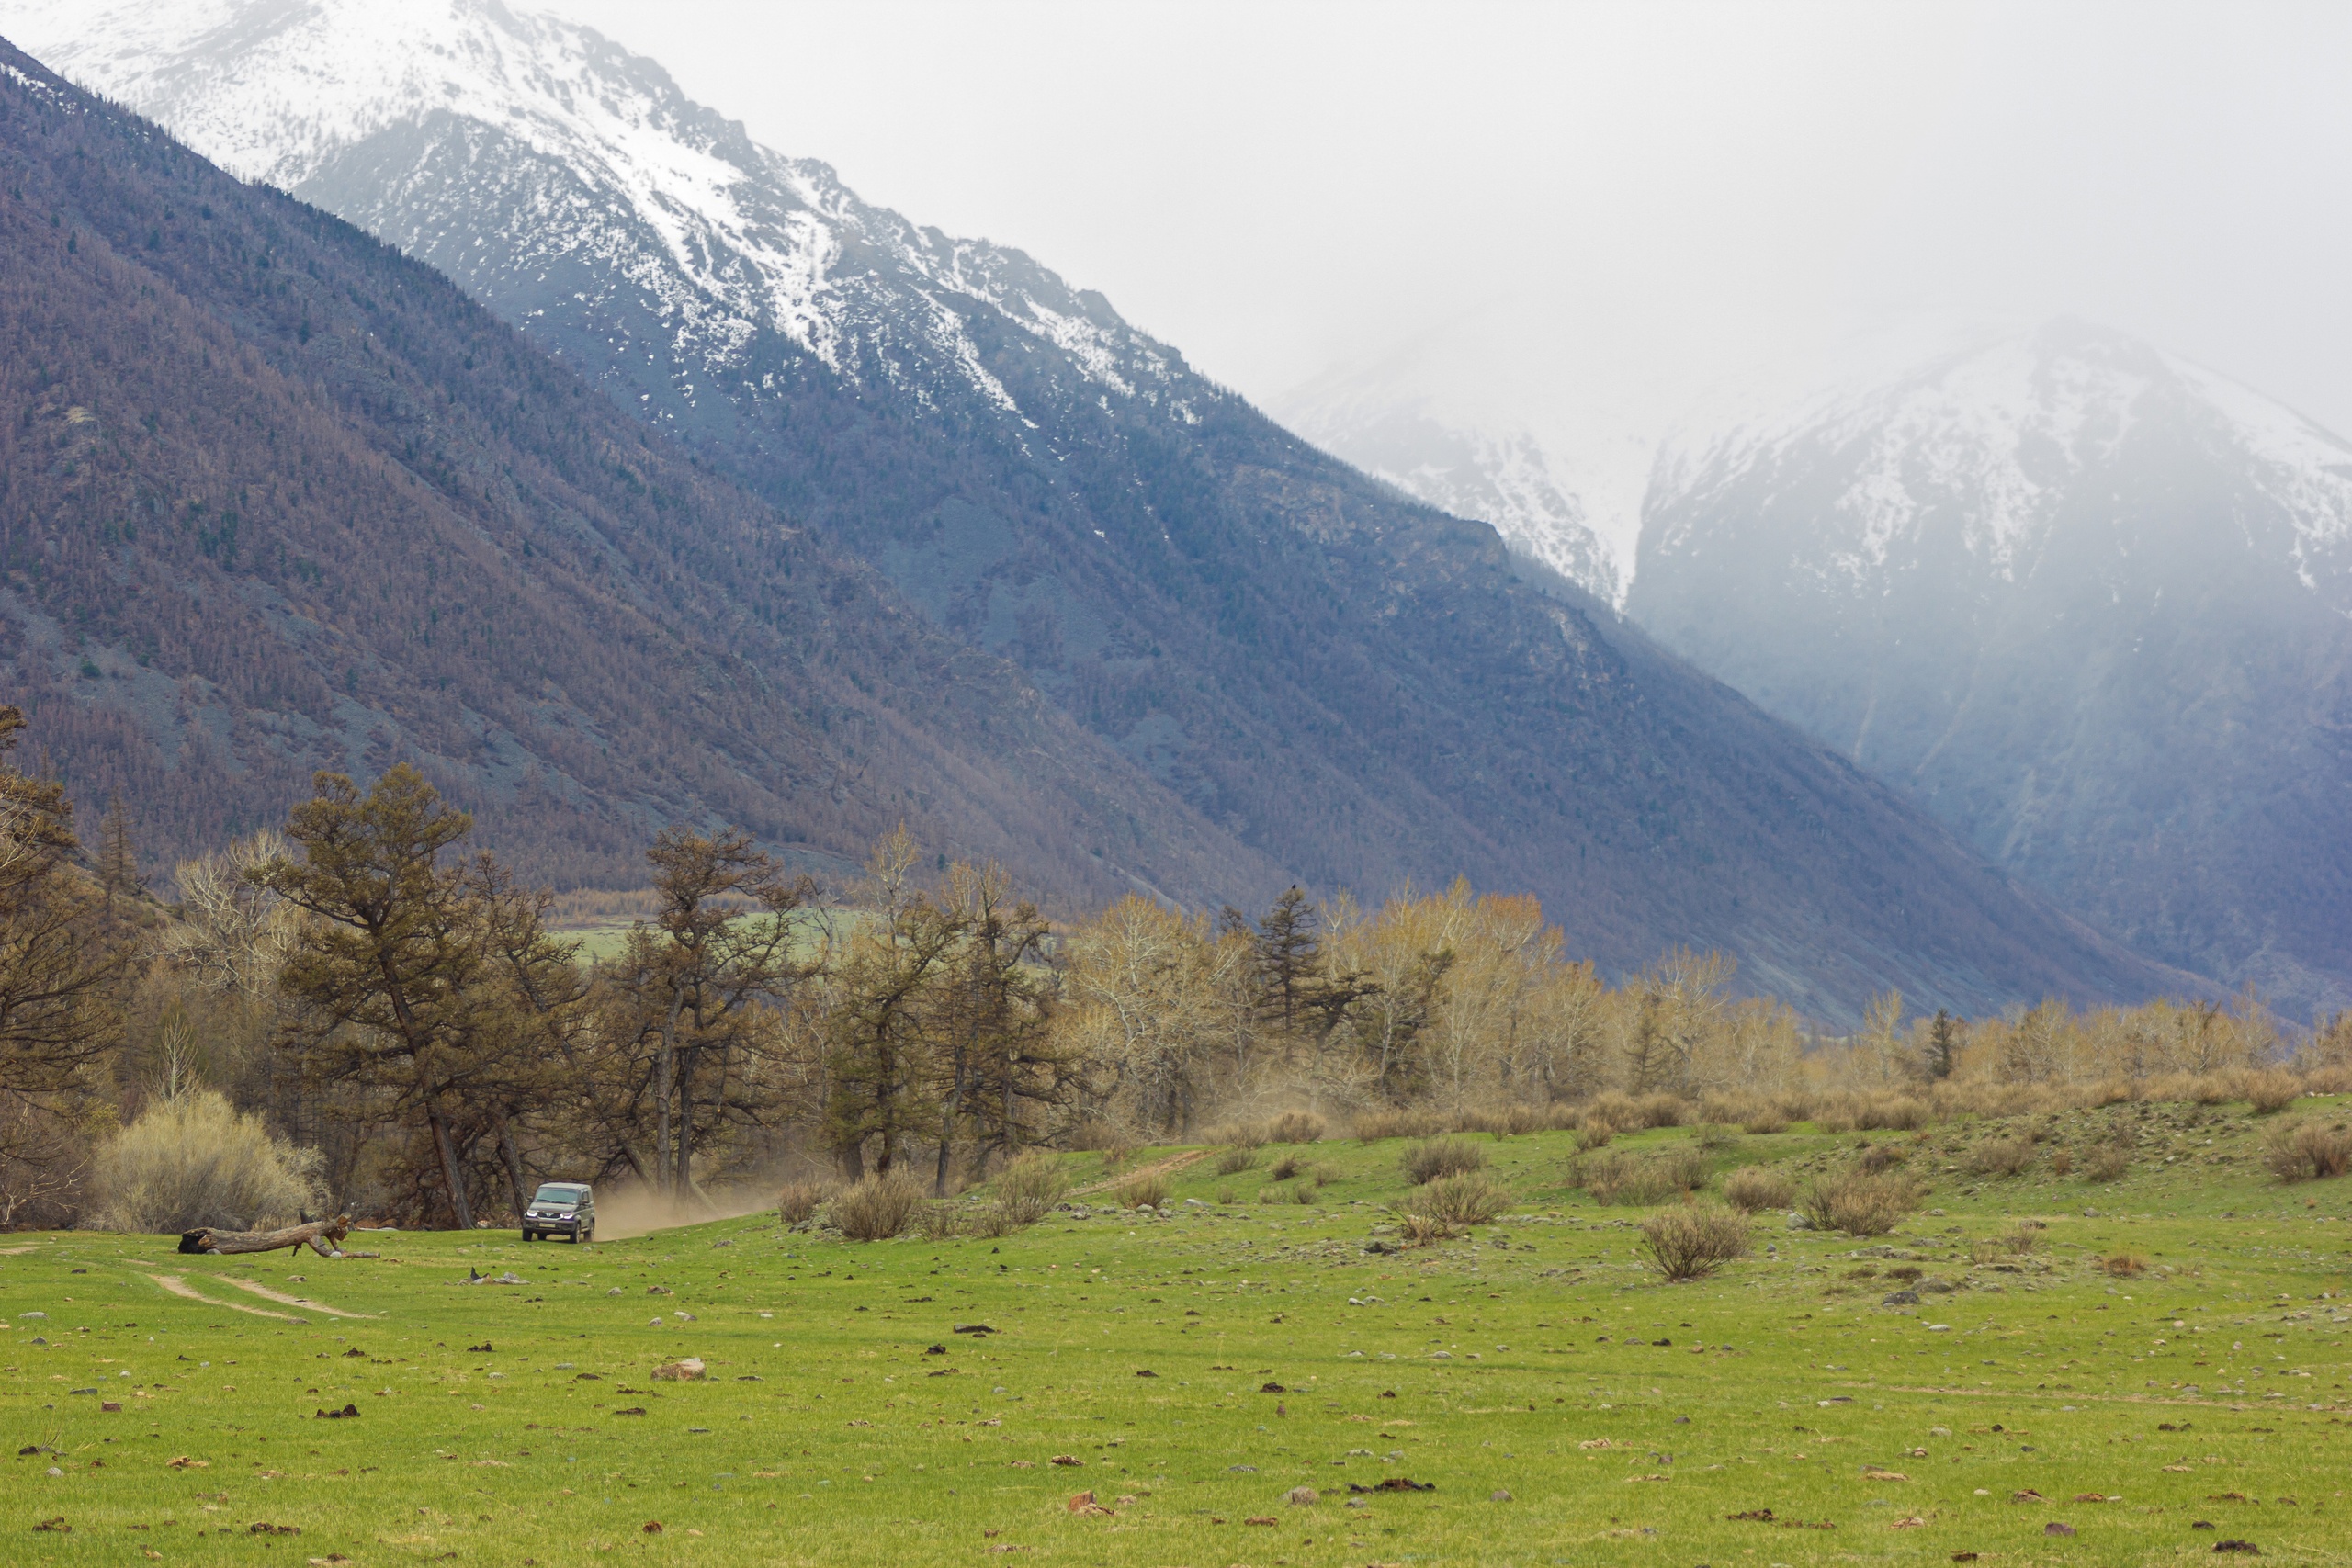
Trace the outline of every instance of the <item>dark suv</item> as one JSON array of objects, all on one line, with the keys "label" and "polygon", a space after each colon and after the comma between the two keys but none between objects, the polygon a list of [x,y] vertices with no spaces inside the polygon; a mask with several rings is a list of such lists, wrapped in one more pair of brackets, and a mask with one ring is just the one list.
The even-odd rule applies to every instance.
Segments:
[{"label": "dark suv", "polygon": [[522,1238],[527,1242],[553,1235],[568,1236],[574,1244],[593,1240],[594,1219],[593,1190],[587,1183],[543,1182],[526,1207],[522,1221]]}]

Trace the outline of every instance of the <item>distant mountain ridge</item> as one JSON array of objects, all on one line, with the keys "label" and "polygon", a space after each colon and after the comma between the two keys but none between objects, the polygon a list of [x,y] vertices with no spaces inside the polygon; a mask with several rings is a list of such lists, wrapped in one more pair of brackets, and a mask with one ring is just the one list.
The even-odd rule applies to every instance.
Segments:
[{"label": "distant mountain ridge", "polygon": [[2169,963],[2260,988],[2298,1013],[2352,1002],[2352,445],[2225,378],[2103,328],[2066,321],[1964,340],[1894,376],[1834,386],[1788,409],[1661,456],[1629,610],[1658,637],[1874,773],[1901,783],[1995,862],[2120,939]]},{"label": "distant mountain ridge", "polygon": [[[1016,666],[1095,746],[1113,747],[1233,849],[1201,846],[1195,868],[1250,883],[1240,860],[1366,897],[1453,877],[1539,893],[1577,949],[1621,973],[1679,943],[1736,953],[1748,979],[1828,1020],[1849,1019],[1880,988],[1971,1012],[2040,995],[2142,996],[2175,981],[2016,892],[1891,795],[1656,647],[1579,589],[1509,556],[1492,529],[1430,512],[1307,446],[1018,251],[950,238],[859,203],[820,165],[776,156],[679,94],[659,69],[584,31],[475,0],[383,11],[341,0],[0,9],[73,73],[420,255],[810,536],[874,565],[939,627]],[[1114,868],[1145,864],[1163,823],[1140,802],[1064,847]],[[710,588],[756,594],[772,565],[748,557]],[[1086,754],[1072,747],[1057,760],[1075,781]]]}]

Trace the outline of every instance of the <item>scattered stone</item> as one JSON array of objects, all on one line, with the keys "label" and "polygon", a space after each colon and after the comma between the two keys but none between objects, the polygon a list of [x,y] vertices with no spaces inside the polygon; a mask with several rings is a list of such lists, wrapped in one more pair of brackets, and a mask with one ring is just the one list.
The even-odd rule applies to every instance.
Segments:
[{"label": "scattered stone", "polygon": [[1072,1455],[1063,1454],[1054,1456],[1049,1462],[1055,1466],[1065,1467],[1084,1468],[1084,1461]]},{"label": "scattered stone", "polygon": [[2052,1521],[2044,1526],[2044,1534],[2048,1537],[2074,1537],[2078,1533],[2074,1527],[2060,1522]]},{"label": "scattered stone", "polygon": [[351,1419],[359,1417],[360,1413],[355,1404],[348,1404],[340,1410],[319,1409],[315,1412],[314,1419]]},{"label": "scattered stone", "polygon": [[681,1382],[701,1380],[705,1377],[706,1364],[700,1358],[690,1357],[657,1367],[652,1373],[654,1380]]},{"label": "scattered stone", "polygon": [[1319,1494],[1310,1487],[1303,1485],[1293,1488],[1285,1495],[1285,1501],[1293,1506],[1312,1506],[1319,1502]]},{"label": "scattered stone", "polygon": [[1512,1494],[1509,1490],[1498,1488],[1490,1493],[1490,1501],[1498,1503],[1508,1503],[1514,1500]]}]

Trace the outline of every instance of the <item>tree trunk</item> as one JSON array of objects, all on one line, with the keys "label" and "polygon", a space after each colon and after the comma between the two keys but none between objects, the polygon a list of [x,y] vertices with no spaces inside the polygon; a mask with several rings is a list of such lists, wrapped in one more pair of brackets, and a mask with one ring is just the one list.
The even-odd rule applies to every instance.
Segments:
[{"label": "tree trunk", "polygon": [[673,979],[672,1001],[662,1030],[656,1084],[657,1116],[656,1176],[658,1190],[668,1192],[672,1157],[672,1094],[675,1065],[674,1043],[676,1024],[684,1001],[684,987]]},{"label": "tree trunk", "polygon": [[245,1254],[268,1252],[282,1248],[296,1249],[307,1244],[322,1257],[340,1257],[340,1243],[350,1231],[350,1216],[343,1214],[328,1219],[266,1232],[240,1232],[201,1227],[183,1234],[178,1249],[183,1254]]},{"label": "tree trunk", "polygon": [[471,1231],[474,1227],[473,1218],[446,1118],[436,1107],[428,1112],[428,1119],[441,1162],[458,1229]]},{"label": "tree trunk", "polygon": [[509,1178],[515,1218],[518,1224],[527,1209],[529,1194],[523,1164],[510,1122],[503,1117],[498,1127],[501,1150]]}]

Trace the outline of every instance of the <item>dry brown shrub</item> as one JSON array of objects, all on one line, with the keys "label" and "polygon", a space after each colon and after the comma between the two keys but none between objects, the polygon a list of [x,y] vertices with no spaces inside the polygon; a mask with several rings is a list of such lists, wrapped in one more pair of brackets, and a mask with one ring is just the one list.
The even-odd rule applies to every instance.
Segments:
[{"label": "dry brown shrub", "polygon": [[900,1171],[870,1175],[832,1198],[827,1207],[828,1217],[847,1239],[863,1243],[894,1238],[905,1231],[922,1197],[919,1187]]},{"label": "dry brown shrub", "polygon": [[1204,1131],[1204,1141],[1249,1149],[1260,1148],[1272,1140],[1267,1122],[1244,1121],[1221,1124]]},{"label": "dry brown shrub", "polygon": [[2020,1256],[2031,1255],[2039,1250],[2043,1239],[2044,1227],[2040,1222],[2019,1221],[2003,1240],[2003,1246],[2009,1254]]},{"label": "dry brown shrub", "polygon": [[1818,1130],[1833,1134],[1841,1134],[1856,1130],[1859,1125],[1859,1108],[1854,1096],[1840,1094],[1823,1097],[1815,1102],[1810,1120]]},{"label": "dry brown shrub", "polygon": [[1045,1150],[1029,1150],[1015,1158],[995,1178],[990,1197],[976,1218],[976,1228],[984,1235],[1000,1236],[1037,1223],[1063,1199],[1069,1188],[1069,1176],[1062,1161]]},{"label": "dry brown shrub", "polygon": [[1597,1095],[1584,1104],[1578,1124],[1603,1123],[1617,1132],[1634,1131],[1645,1125],[1639,1105],[1630,1097],[1620,1091],[1609,1090]]},{"label": "dry brown shrub", "polygon": [[1312,1205],[1319,1202],[1319,1193],[1315,1184],[1303,1182],[1290,1190],[1291,1201],[1300,1205]]},{"label": "dry brown shrub", "polygon": [[965,1207],[951,1201],[930,1201],[918,1205],[914,1217],[917,1232],[927,1240],[944,1240],[965,1234],[970,1215]]},{"label": "dry brown shrub", "polygon": [[1220,1175],[1233,1175],[1254,1167],[1258,1157],[1258,1150],[1237,1146],[1228,1146],[1221,1150],[1215,1162],[1215,1171]]},{"label": "dry brown shrub", "polygon": [[2120,1143],[2096,1145],[2085,1154],[2082,1175],[2086,1181],[2105,1183],[2119,1179],[2128,1172],[2131,1165],[2131,1151]]},{"label": "dry brown shrub", "polygon": [[1410,1211],[1397,1211],[1396,1217],[1404,1243],[1409,1247],[1423,1247],[1448,1239],[1455,1233],[1447,1224],[1430,1215]]},{"label": "dry brown shrub", "polygon": [[1481,1171],[1442,1177],[1409,1193],[1403,1206],[1407,1212],[1423,1214],[1455,1228],[1489,1224],[1510,1209],[1515,1201],[1510,1190]]},{"label": "dry brown shrub", "polygon": [[1077,1152],[1118,1151],[1129,1148],[1134,1141],[1128,1131],[1116,1123],[1098,1117],[1090,1117],[1072,1129],[1069,1138],[1069,1147]]},{"label": "dry brown shrub", "polygon": [[1707,1123],[1698,1127],[1692,1141],[1697,1147],[1711,1154],[1719,1153],[1735,1146],[1738,1141],[1738,1134],[1733,1128],[1718,1124]]},{"label": "dry brown shrub", "polygon": [[1352,1135],[1361,1143],[1372,1143],[1396,1137],[1427,1137],[1443,1130],[1443,1119],[1431,1111],[1424,1109],[1384,1109],[1361,1112],[1352,1124]]},{"label": "dry brown shrub", "polygon": [[2342,1122],[2331,1122],[2319,1118],[2301,1117],[2272,1125],[2264,1137],[2261,1156],[2266,1167],[2283,1182],[2341,1177],[2352,1167],[2352,1127]]},{"label": "dry brown shrub", "polygon": [[2340,1095],[2352,1091],[2352,1064],[2342,1062],[2329,1062],[2312,1066],[2303,1075],[2306,1093],[2312,1095]]},{"label": "dry brown shrub", "polygon": [[1301,1168],[1301,1160],[1296,1155],[1286,1153],[1277,1157],[1268,1172],[1273,1181],[1287,1181],[1296,1175]]},{"label": "dry brown shrub", "polygon": [[1459,1136],[1443,1136],[1411,1145],[1400,1159],[1400,1167],[1412,1184],[1419,1186],[1440,1179],[1484,1169],[1488,1162],[1485,1150],[1477,1145]]},{"label": "dry brown shrub", "polygon": [[1898,1094],[1875,1094],[1863,1098],[1856,1109],[1855,1121],[1857,1128],[1864,1130],[1915,1131],[1925,1125],[1929,1119],[1927,1106],[1912,1096]]},{"label": "dry brown shrub", "polygon": [[1581,1157],[1573,1164],[1572,1179],[1602,1204],[1638,1206],[1651,1205],[1696,1189],[1704,1182],[1707,1173],[1706,1161],[1693,1150],[1685,1149],[1646,1156],[1620,1151]]},{"label": "dry brown shrub", "polygon": [[2228,1103],[2235,1098],[2234,1086],[2230,1076],[2218,1074],[2203,1074],[2192,1077],[2187,1087],[2187,1097],[2201,1105],[2215,1106]]},{"label": "dry brown shrub", "polygon": [[776,1205],[779,1217],[787,1227],[799,1224],[811,1219],[831,1193],[823,1184],[809,1182],[795,1182],[785,1185],[778,1192]]},{"label": "dry brown shrub", "polygon": [[1850,1169],[1817,1178],[1804,1195],[1801,1208],[1817,1228],[1858,1235],[1878,1235],[1892,1230],[1918,1204],[1918,1188],[1906,1177],[1898,1173],[1871,1175]]},{"label": "dry brown shrub", "polygon": [[2304,1093],[2303,1084],[2297,1075],[2277,1068],[2245,1071],[2238,1076],[2238,1097],[2249,1100],[2257,1115],[2271,1115],[2285,1110]]},{"label": "dry brown shrub", "polygon": [[1645,1219],[1641,1227],[1651,1263],[1668,1281],[1691,1280],[1712,1274],[1723,1262],[1746,1255],[1749,1243],[1749,1223],[1743,1213],[1719,1207],[1691,1205],[1664,1210]]},{"label": "dry brown shrub", "polygon": [[1790,1120],[1778,1106],[1760,1101],[1748,1111],[1738,1122],[1743,1131],[1752,1134],[1768,1135],[1784,1132],[1790,1123]]},{"label": "dry brown shrub", "polygon": [[1269,1125],[1269,1141],[1294,1144],[1307,1144],[1321,1141],[1326,1130],[1325,1119],[1314,1112],[1304,1111],[1289,1111],[1277,1115]]},{"label": "dry brown shrub", "polygon": [[1873,1174],[1905,1165],[1909,1157],[1909,1151],[1898,1145],[1875,1145],[1864,1148],[1857,1162],[1858,1168],[1865,1173]]},{"label": "dry brown shrub", "polygon": [[2102,1260],[2101,1267],[2109,1274],[2121,1278],[2129,1278],[2144,1272],[2147,1267],[2144,1259],[2130,1253],[2118,1253]]},{"label": "dry brown shrub", "polygon": [[1972,1152],[1969,1161],[1970,1168],[1978,1175],[1998,1178],[2015,1177],[2030,1165],[2034,1151],[2033,1142],[2029,1137],[2014,1135],[1986,1142]]},{"label": "dry brown shrub", "polygon": [[2053,1175],[2063,1177],[2071,1173],[2073,1168],[2072,1154],[2063,1147],[2053,1152],[2050,1161],[2050,1168]]},{"label": "dry brown shrub", "polygon": [[1258,1192],[1256,1201],[1261,1204],[1272,1204],[1284,1203],[1290,1201],[1289,1190],[1280,1187],[1263,1187]]},{"label": "dry brown shrub", "polygon": [[1724,1184],[1724,1198],[1736,1208],[1749,1213],[1788,1208],[1794,1200],[1794,1186],[1784,1174],[1768,1168],[1747,1167],[1732,1172]]},{"label": "dry brown shrub", "polygon": [[1693,1117],[1690,1105],[1679,1096],[1668,1093],[1652,1093],[1641,1097],[1636,1103],[1640,1118],[1638,1127],[1647,1129],[1664,1129],[1687,1125]]},{"label": "dry brown shrub", "polygon": [[1605,1148],[1616,1137],[1616,1129],[1607,1119],[1587,1119],[1579,1123],[1575,1133],[1575,1143],[1579,1151],[1590,1151]]},{"label": "dry brown shrub", "polygon": [[1148,1170],[1132,1176],[1114,1190],[1114,1196],[1121,1207],[1130,1209],[1148,1207],[1157,1209],[1164,1205],[1168,1198],[1170,1187],[1166,1175]]}]

